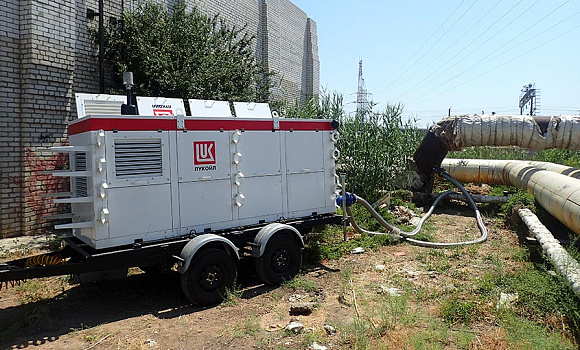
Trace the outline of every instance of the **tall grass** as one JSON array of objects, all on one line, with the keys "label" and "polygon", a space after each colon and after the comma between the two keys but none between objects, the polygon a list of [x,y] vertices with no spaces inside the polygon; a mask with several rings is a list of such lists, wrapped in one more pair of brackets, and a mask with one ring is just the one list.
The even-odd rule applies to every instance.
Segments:
[{"label": "tall grass", "polygon": [[405,121],[402,117],[403,108],[402,104],[388,105],[383,111],[375,112],[371,106],[368,110],[360,111],[355,115],[347,115],[344,110],[343,99],[342,95],[336,92],[330,93],[323,91],[319,99],[313,98],[301,105],[296,104],[292,105],[286,104],[284,110],[286,116],[296,118],[315,118],[334,119],[340,122],[339,132],[340,136],[337,146],[341,153],[341,157],[338,161],[338,172],[346,174],[348,190],[362,196],[368,200],[373,201],[379,198],[382,190],[390,190],[401,187],[405,187],[409,173],[408,160],[419,144],[425,132],[419,130],[415,121]]},{"label": "tall grass", "polygon": [[382,112],[375,112],[370,109],[359,113],[355,116],[342,116],[340,129],[341,135],[338,145],[341,152],[340,171],[346,173],[348,188],[369,200],[373,201],[379,198],[381,190],[390,190],[408,186],[407,174],[410,172],[409,159],[422,139],[423,133],[418,130],[415,121],[403,121],[402,116],[403,107],[400,103],[395,105],[387,105]]},{"label": "tall grass", "polygon": [[301,104],[296,101],[292,104],[287,101],[281,102],[281,108],[285,116],[289,118],[325,119],[341,120],[345,114],[342,94],[336,92],[328,93],[324,90],[320,93],[320,97],[310,97],[306,102]]}]

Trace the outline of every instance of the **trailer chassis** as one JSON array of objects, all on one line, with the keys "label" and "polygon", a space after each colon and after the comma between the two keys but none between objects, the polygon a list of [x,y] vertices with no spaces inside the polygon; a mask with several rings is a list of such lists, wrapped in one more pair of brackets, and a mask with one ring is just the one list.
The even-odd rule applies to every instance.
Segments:
[{"label": "trailer chassis", "polygon": [[[24,280],[61,275],[73,275],[122,269],[133,267],[157,269],[162,272],[167,272],[176,267],[182,275],[182,284],[185,294],[193,301],[199,304],[212,304],[221,299],[221,295],[216,295],[216,291],[222,293],[222,286],[200,299],[191,293],[191,285],[187,286],[187,277],[196,266],[196,256],[210,249],[220,254],[219,250],[235,256],[235,260],[252,257],[256,258],[259,275],[266,283],[275,284],[289,276],[272,274],[279,266],[283,267],[284,261],[293,250],[289,247],[284,254],[284,244],[269,257],[276,264],[270,270],[269,261],[258,263],[270,249],[276,240],[287,241],[290,246],[302,240],[302,235],[306,234],[315,226],[341,223],[343,218],[335,214],[323,214],[289,220],[281,220],[274,223],[261,223],[254,225],[200,233],[194,233],[169,239],[146,242],[141,242],[119,247],[96,250],[74,236],[63,237],[64,247],[60,250],[14,260],[0,264],[0,286],[17,283]],[[202,242],[191,251],[184,249],[194,241]],[[272,232],[264,239],[262,234],[274,228],[276,232]],[[237,248],[234,255],[229,251],[228,246]],[[290,239],[281,236],[293,236],[292,231],[300,234]],[[192,265],[183,267],[187,259]],[[278,232],[277,227],[287,230]],[[216,272],[209,271],[207,275],[214,274]],[[230,271],[221,271],[226,274]]]}]

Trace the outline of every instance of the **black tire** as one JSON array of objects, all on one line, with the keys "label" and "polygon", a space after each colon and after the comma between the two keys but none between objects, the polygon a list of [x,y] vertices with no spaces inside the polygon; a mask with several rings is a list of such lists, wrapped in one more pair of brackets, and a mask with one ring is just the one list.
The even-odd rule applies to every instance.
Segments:
[{"label": "black tire", "polygon": [[256,270],[262,281],[271,285],[276,285],[292,279],[299,271],[302,259],[301,247],[295,238],[283,233],[278,233],[269,239],[263,255],[255,260]]},{"label": "black tire", "polygon": [[214,305],[222,301],[228,289],[232,289],[235,283],[237,272],[235,261],[226,251],[214,248],[208,248],[200,251],[195,255],[186,273],[181,276],[181,283],[184,294],[194,303],[203,306]]}]

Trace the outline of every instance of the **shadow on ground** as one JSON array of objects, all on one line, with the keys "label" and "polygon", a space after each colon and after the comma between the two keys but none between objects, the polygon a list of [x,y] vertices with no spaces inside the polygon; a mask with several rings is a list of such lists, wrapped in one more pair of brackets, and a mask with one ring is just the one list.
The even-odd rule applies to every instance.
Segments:
[{"label": "shadow on ground", "polygon": [[[0,310],[0,348],[24,348],[54,341],[68,333],[104,324],[146,315],[152,315],[158,318],[169,319],[198,312],[207,308],[191,304],[182,293],[179,274],[169,275],[149,274],[141,273],[117,280],[100,282],[88,285],[78,285],[65,291],[53,298],[7,308]],[[261,282],[248,262],[238,265],[238,286],[242,291],[241,299],[249,299],[268,292],[277,287],[266,286]]]}]

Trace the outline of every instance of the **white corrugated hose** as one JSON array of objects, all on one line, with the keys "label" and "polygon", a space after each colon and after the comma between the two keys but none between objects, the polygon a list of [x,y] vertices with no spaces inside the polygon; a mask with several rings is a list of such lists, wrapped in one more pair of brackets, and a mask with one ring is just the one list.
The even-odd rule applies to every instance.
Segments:
[{"label": "white corrugated hose", "polygon": [[529,209],[521,209],[517,212],[528,228],[533,237],[537,239],[546,254],[558,272],[563,275],[575,294],[580,297],[580,264],[573,258],[567,252],[553,236],[550,232]]}]

